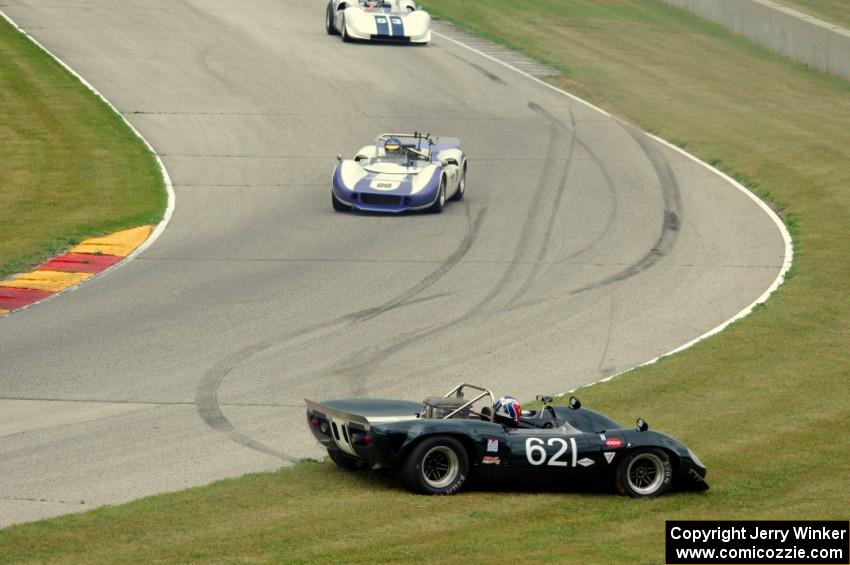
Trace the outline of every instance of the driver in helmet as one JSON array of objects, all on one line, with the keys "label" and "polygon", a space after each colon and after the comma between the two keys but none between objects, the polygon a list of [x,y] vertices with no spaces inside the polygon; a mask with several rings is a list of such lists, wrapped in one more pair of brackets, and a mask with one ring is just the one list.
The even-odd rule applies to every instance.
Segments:
[{"label": "driver in helmet", "polygon": [[516,399],[510,396],[503,396],[497,400],[494,406],[494,412],[497,416],[501,416],[502,421],[511,420],[514,425],[519,425],[522,413],[520,402]]},{"label": "driver in helmet", "polygon": [[400,141],[396,138],[388,138],[384,144],[384,149],[387,156],[397,156],[401,155],[402,151],[402,146]]}]

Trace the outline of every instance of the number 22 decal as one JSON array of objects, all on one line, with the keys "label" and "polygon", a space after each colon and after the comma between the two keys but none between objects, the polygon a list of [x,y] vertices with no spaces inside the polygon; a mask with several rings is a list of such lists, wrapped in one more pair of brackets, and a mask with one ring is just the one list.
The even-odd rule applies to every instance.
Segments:
[{"label": "number 22 decal", "polygon": [[[549,438],[547,442],[540,438],[528,438],[526,441],[526,453],[529,463],[536,466],[541,465],[545,463],[549,466],[575,467],[577,454],[576,443],[575,438],[569,438],[569,444],[564,438]],[[547,454],[543,444],[551,446],[561,446],[546,463]],[[559,459],[566,453],[571,446],[571,462]]]}]

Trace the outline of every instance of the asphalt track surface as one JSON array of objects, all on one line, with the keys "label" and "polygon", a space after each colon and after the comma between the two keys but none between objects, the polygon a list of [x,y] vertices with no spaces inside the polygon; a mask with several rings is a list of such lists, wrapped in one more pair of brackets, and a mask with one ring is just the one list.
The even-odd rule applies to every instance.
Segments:
[{"label": "asphalt track surface", "polygon": [[[323,32],[323,2],[263,0],[6,0],[2,10],[96,87],[135,125],[161,155],[175,185],[177,209],[162,237],[135,261],[71,292],[0,320],[0,526],[124,501],[256,471],[269,471],[302,457],[323,456],[306,430],[302,400],[357,396],[421,399],[466,380],[521,398],[567,390],[640,364],[693,339],[731,317],[758,297],[778,276],[786,250],[775,223],[747,197],[714,173],[625,125],[438,36],[428,48],[346,44]],[[470,160],[466,199],[437,215],[380,216],[333,213],[330,203],[330,175],[338,152],[349,155],[382,131],[415,130],[460,137]]]}]

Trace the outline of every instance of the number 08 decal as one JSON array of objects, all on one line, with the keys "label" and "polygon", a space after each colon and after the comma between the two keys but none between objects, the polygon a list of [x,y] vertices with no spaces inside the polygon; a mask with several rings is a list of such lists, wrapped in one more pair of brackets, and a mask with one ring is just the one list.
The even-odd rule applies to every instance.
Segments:
[{"label": "number 08 decal", "polygon": [[[569,438],[569,444],[564,438],[549,438],[546,442],[541,438],[528,438],[526,441],[526,453],[529,463],[536,466],[546,464],[549,466],[555,466],[566,467],[570,466],[575,467],[577,455],[576,442],[574,438]],[[554,447],[559,445],[559,449],[547,460],[547,452],[543,445],[548,445]],[[571,447],[571,461],[562,460],[561,458]]]}]

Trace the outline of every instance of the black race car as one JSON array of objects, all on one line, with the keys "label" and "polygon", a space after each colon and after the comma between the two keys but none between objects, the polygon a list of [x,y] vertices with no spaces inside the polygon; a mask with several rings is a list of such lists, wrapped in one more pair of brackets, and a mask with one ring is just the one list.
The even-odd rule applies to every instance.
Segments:
[{"label": "black race car", "polygon": [[359,399],[329,401],[322,403],[305,400],[310,430],[339,467],[349,470],[361,468],[386,468],[397,473],[405,488],[423,494],[453,494],[460,490],[471,473],[503,475],[515,473],[524,481],[555,475],[568,484],[603,483],[615,486],[620,493],[635,497],[657,496],[673,488],[684,490],[707,490],[706,468],[697,456],[682,443],[664,434],[649,430],[645,421],[638,418],[636,428],[626,428],[604,415],[583,407],[578,399],[572,397],[568,406],[551,406],[552,397],[538,396],[543,405],[540,410],[522,411],[513,399],[496,399],[490,390],[469,384],[460,384],[443,397],[431,397],[420,403],[395,400]]}]

